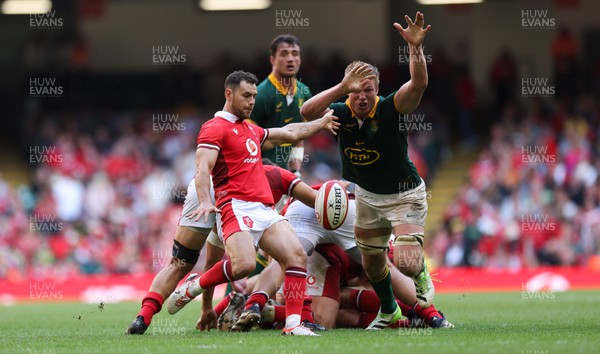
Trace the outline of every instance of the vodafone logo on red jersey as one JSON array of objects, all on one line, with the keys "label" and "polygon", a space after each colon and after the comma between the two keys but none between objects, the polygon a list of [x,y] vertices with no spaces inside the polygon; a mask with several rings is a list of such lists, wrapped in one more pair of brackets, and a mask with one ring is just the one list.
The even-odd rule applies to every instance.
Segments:
[{"label": "vodafone logo on red jersey", "polygon": [[258,151],[259,151],[257,144],[252,140],[247,138],[246,143],[246,147],[251,157],[244,159],[243,163],[255,163],[259,161],[259,157],[254,157],[258,155]]},{"label": "vodafone logo on red jersey", "polygon": [[246,147],[250,154],[250,156],[256,156],[258,153],[258,147],[256,143],[252,140],[251,139],[247,139],[246,143]]}]

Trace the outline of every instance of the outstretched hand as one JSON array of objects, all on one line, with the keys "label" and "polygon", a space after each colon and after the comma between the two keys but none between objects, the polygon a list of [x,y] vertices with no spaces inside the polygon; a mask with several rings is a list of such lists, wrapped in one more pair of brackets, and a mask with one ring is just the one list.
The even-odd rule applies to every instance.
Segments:
[{"label": "outstretched hand", "polygon": [[337,135],[337,131],[338,131],[340,126],[339,119],[338,117],[333,115],[333,110],[331,109],[330,108],[322,118],[324,120],[324,124],[322,128],[322,130],[326,130],[333,134],[334,136]]},{"label": "outstretched hand", "polygon": [[363,90],[368,84],[370,79],[374,79],[377,78],[371,65],[365,63],[360,65],[355,66],[353,69],[346,73],[341,83],[343,88],[346,93],[355,92],[359,92]]},{"label": "outstretched hand", "polygon": [[431,29],[431,25],[427,25],[427,27],[423,29],[424,23],[424,16],[421,12],[417,12],[414,23],[409,16],[405,15],[406,20],[408,25],[406,29],[401,26],[400,24],[396,23],[393,24],[400,34],[408,44],[416,46],[420,46],[423,42],[426,35],[429,31]]}]

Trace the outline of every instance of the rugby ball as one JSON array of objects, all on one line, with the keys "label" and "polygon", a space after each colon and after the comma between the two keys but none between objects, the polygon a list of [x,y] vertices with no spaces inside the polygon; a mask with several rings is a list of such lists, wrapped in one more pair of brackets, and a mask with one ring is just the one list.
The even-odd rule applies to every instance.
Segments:
[{"label": "rugby ball", "polygon": [[332,180],[324,183],[319,190],[315,202],[315,214],[320,225],[327,230],[334,230],[340,227],[344,222],[348,213],[348,196],[344,187],[337,181]]}]

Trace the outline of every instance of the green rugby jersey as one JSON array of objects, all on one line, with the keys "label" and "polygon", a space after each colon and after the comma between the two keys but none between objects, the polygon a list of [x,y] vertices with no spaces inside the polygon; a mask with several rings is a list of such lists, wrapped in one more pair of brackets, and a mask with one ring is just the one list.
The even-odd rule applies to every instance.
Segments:
[{"label": "green rugby jersey", "polygon": [[377,97],[374,108],[364,120],[360,129],[357,119],[351,109],[349,101],[330,104],[335,116],[339,117],[341,125],[337,138],[342,164],[342,177],[355,183],[367,191],[378,194],[392,194],[415,188],[421,183],[421,179],[414,165],[408,155],[408,137],[406,129],[400,129],[401,116],[396,109],[393,100],[395,92],[385,98],[381,96]]},{"label": "green rugby jersey", "polygon": [[[250,120],[261,127],[266,128],[281,127],[290,123],[299,122],[303,122],[304,120],[300,113],[300,108],[305,101],[312,97],[309,89],[306,85],[299,81],[294,79],[295,83],[293,90],[294,96],[292,101],[288,106],[287,99],[287,89],[271,74],[257,86],[258,93]],[[289,143],[270,150],[262,151],[262,157],[268,158],[274,163],[283,168],[288,169],[289,156],[292,147]]]}]

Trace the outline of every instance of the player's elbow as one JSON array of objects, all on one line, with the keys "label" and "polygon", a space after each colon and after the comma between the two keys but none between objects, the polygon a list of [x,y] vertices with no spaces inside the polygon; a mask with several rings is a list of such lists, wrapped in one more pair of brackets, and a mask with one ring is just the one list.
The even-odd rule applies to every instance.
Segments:
[{"label": "player's elbow", "polygon": [[428,80],[423,80],[421,81],[412,83],[412,88],[415,93],[421,95],[424,93],[427,88],[428,84]]},{"label": "player's elbow", "polygon": [[319,117],[318,116],[314,111],[314,109],[311,109],[311,106],[312,105],[304,103],[300,109],[300,113],[303,117],[305,120],[310,121],[315,119]]},{"label": "player's elbow", "polygon": [[310,114],[309,105],[307,105],[306,103],[302,105],[300,109],[300,113],[303,117],[307,118]]}]

